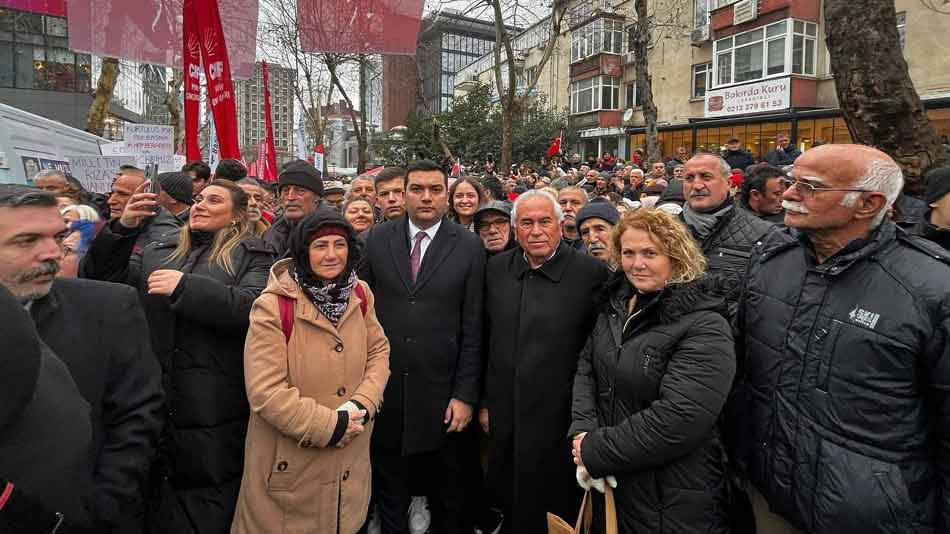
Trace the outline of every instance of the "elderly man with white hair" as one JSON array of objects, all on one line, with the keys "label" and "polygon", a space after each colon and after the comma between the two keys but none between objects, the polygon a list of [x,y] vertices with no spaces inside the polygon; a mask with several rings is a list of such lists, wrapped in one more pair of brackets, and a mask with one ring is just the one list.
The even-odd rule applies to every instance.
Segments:
[{"label": "elderly man with white hair", "polygon": [[902,231],[885,216],[904,185],[900,167],[882,151],[860,145],[825,145],[806,152],[797,160],[783,195],[786,229],[768,234],[753,251],[738,315],[737,357],[741,363],[730,416],[735,430],[732,455],[746,480],[759,532],[831,534],[835,533],[950,532],[950,255],[940,247]]},{"label": "elderly man with white hair", "polygon": [[579,355],[590,333],[603,300],[603,287],[609,271],[604,263],[561,242],[562,206],[547,192],[532,190],[519,195],[514,205],[511,222],[520,246],[491,257],[486,270],[485,305],[488,346],[484,393],[478,421],[489,436],[488,483],[502,500],[507,528],[516,533],[545,532],[546,511],[565,517],[575,517],[580,500],[575,479],[575,467],[565,440],[571,421],[572,383]]}]

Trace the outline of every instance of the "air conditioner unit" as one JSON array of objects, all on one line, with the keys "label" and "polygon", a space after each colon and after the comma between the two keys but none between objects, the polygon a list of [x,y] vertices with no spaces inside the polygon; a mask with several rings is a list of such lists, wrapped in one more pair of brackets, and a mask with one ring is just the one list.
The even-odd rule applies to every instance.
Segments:
[{"label": "air conditioner unit", "polygon": [[699,28],[694,29],[691,33],[690,38],[691,44],[695,46],[700,46],[704,43],[710,41],[710,26],[707,24]]},{"label": "air conditioner unit", "polygon": [[635,52],[628,52],[623,55],[623,64],[627,65],[628,64],[633,64],[635,61]]}]

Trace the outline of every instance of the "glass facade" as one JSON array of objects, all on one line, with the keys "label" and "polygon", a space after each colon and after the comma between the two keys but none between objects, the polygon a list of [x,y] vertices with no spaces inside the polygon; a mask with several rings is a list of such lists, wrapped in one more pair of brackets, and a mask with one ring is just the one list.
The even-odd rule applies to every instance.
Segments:
[{"label": "glass facade", "polygon": [[454,92],[457,74],[465,67],[492,50],[493,40],[470,35],[466,35],[455,33],[443,33],[440,39],[433,43],[438,50],[438,56],[434,58],[439,66],[439,70],[426,75],[423,80],[424,92],[427,97],[428,112],[437,113],[449,110]]},{"label": "glass facade", "polygon": [[615,110],[620,108],[620,78],[608,76],[599,76],[571,83],[571,114],[579,114],[602,110]]},{"label": "glass facade", "polygon": [[76,54],[68,49],[66,18],[55,17],[0,8],[0,87],[9,87],[70,92],[89,92],[91,80],[91,57],[87,54]]}]

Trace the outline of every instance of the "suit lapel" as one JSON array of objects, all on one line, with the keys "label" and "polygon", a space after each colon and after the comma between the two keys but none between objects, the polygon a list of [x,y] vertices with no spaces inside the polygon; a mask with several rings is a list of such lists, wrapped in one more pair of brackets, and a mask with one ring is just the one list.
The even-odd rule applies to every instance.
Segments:
[{"label": "suit lapel", "polygon": [[408,219],[405,215],[398,224],[393,225],[393,233],[388,240],[391,253],[396,269],[405,287],[411,292],[413,288],[410,271],[409,258],[410,253],[408,241]]},{"label": "suit lapel", "polygon": [[427,248],[423,257],[414,290],[412,291],[417,291],[422,288],[438,268],[454,249],[457,241],[457,232],[459,227],[445,218],[442,223],[434,239]]}]

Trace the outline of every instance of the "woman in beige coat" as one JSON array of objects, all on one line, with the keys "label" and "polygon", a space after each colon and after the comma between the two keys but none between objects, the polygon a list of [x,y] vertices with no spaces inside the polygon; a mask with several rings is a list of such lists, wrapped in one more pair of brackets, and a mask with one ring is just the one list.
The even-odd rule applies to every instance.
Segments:
[{"label": "woman in beige coat", "polygon": [[245,349],[245,381],[252,412],[246,442],[246,458],[240,494],[231,531],[235,534],[281,533],[354,534],[365,522],[370,493],[370,439],[374,417],[379,410],[389,373],[389,343],[377,319],[371,290],[354,273],[358,253],[352,229],[337,211],[321,209],[298,222],[290,236],[290,258],[278,262],[272,268],[268,286],[254,304]]}]

